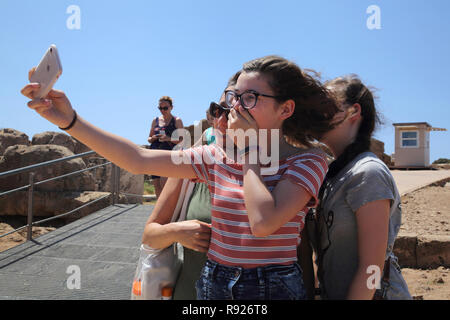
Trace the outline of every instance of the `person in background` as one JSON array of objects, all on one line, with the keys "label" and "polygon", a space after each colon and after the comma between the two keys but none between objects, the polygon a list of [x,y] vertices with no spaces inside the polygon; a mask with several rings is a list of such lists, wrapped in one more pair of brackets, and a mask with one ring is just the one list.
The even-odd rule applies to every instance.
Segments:
[{"label": "person in background", "polygon": [[[211,228],[211,208],[210,193],[208,187],[205,183],[196,183],[192,192],[187,208],[185,221],[179,222],[170,222],[181,191],[182,179],[174,178],[169,178],[146,224],[143,235],[142,243],[154,248],[164,248],[176,242],[182,244],[184,249],[183,258],[183,264],[174,288],[173,297],[174,300],[196,300],[196,295],[195,282],[200,276],[200,272],[207,259],[206,253],[209,247]],[[226,113],[216,114],[218,117],[213,117],[208,108],[207,115],[207,120],[212,126],[210,131],[216,128],[225,133],[227,122]],[[209,145],[215,141],[205,136],[206,129],[200,140],[196,144],[200,145],[204,142]],[[232,77],[229,82],[226,90],[230,90],[236,81],[236,77]],[[225,98],[223,94],[218,105],[226,109]]]},{"label": "person in background", "polygon": [[[180,143],[182,140],[172,140],[171,137],[174,131],[179,128],[183,128],[183,123],[181,119],[172,115],[173,103],[172,99],[168,96],[164,96],[159,99],[158,109],[161,111],[161,115],[155,118],[152,123],[148,139],[150,145],[150,149],[168,150],[172,150],[176,144]],[[156,195],[158,198],[167,180],[167,177],[162,177],[155,175],[151,176],[155,190]]]},{"label": "person in background", "polygon": [[212,116],[210,112],[210,107],[207,111],[206,109],[206,118],[208,123],[210,127],[206,129],[203,133],[204,138],[206,142],[208,145],[215,142],[214,127],[214,119],[216,119]]},{"label": "person in background", "polygon": [[[373,94],[356,75],[352,75],[335,79],[325,83],[326,88],[333,92],[342,109],[335,117],[336,126],[322,137],[321,141],[330,148],[336,159],[330,166],[319,194],[319,205],[313,214],[308,214],[306,226],[316,254],[317,272],[322,299],[411,299],[407,285],[403,278],[396,258],[393,252],[394,242],[401,224],[401,200],[394,180],[388,168],[370,149],[371,137],[376,125],[380,121],[375,106]],[[376,291],[377,279],[381,281],[381,287]]]}]

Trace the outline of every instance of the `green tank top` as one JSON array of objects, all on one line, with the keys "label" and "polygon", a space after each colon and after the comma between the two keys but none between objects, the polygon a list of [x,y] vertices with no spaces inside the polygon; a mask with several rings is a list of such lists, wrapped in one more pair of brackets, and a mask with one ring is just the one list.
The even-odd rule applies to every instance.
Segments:
[{"label": "green tank top", "polygon": [[[183,248],[184,254],[184,259],[180,273],[177,280],[173,295],[173,300],[196,300],[196,294],[195,283],[200,277],[201,270],[207,259],[206,253],[197,252],[187,248]],[[196,183],[190,200],[187,209],[186,220],[199,220],[207,223],[211,223],[211,212],[210,193],[207,185],[203,183]]]}]

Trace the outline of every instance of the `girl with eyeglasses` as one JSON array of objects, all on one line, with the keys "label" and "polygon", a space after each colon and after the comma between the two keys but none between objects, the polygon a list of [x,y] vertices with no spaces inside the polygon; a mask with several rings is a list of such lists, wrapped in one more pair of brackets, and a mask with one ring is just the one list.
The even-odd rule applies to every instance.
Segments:
[{"label": "girl with eyeglasses", "polygon": [[394,180],[387,166],[374,154],[370,151],[371,137],[376,125],[380,122],[375,106],[373,94],[356,75],[333,79],[324,85],[332,92],[343,109],[335,117],[334,121],[340,123],[335,128],[324,134],[321,140],[329,147],[336,158],[331,164],[319,196],[320,204],[314,215],[307,218],[307,228],[317,256],[318,274],[322,299],[411,299],[407,285],[402,276],[401,271],[393,251],[394,242],[401,224],[401,199]]},{"label": "girl with eyeglasses", "polygon": [[[164,96],[159,99],[158,109],[161,111],[161,116],[156,117],[152,122],[151,129],[149,135],[148,142],[151,144],[150,149],[168,150],[172,150],[176,144],[180,143],[180,141],[174,140],[171,139],[172,133],[179,128],[183,128],[183,124],[181,119],[172,115],[173,103],[172,99],[168,96]],[[155,191],[156,196],[159,197],[167,179],[166,177],[162,177],[155,175],[151,175]]]},{"label": "girl with eyeglasses", "polygon": [[[211,194],[211,239],[207,254],[208,259],[197,282],[197,299],[306,299],[302,276],[302,271],[297,262],[297,248],[301,240],[300,236],[308,208],[316,206],[318,193],[327,170],[327,159],[325,153],[313,144],[331,128],[331,122],[338,111],[337,103],[317,79],[299,68],[296,64],[278,56],[268,56],[245,63],[237,78],[234,90],[226,92],[226,100],[229,113],[221,113],[221,121],[227,121],[227,136],[237,144],[236,153],[230,156],[217,144],[173,151],[142,149],[125,139],[101,130],[77,115],[63,92],[52,90],[46,98],[29,101],[28,106],[115,164],[135,174],[151,174],[192,179],[207,183]],[[40,85],[33,83],[22,88],[23,94],[31,99]],[[271,163],[260,164],[262,152],[270,153],[274,144],[278,154],[270,154]],[[256,142],[234,133],[247,131],[258,134]],[[174,164],[174,158],[185,160]]]}]

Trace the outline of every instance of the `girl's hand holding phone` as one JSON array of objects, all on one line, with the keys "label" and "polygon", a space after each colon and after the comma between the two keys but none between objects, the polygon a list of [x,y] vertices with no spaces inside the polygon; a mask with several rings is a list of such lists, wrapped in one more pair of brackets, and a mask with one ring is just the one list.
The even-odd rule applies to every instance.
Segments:
[{"label": "girl's hand holding phone", "polygon": [[[59,127],[65,128],[71,123],[74,117],[74,111],[69,100],[63,92],[58,90],[50,90],[46,97],[42,98],[35,98],[35,94],[39,91],[40,86],[39,83],[28,83],[21,91],[22,94],[32,100],[28,102],[28,107],[35,110],[40,115],[47,120]],[[29,72],[29,79],[31,78],[36,68],[32,68]]]}]

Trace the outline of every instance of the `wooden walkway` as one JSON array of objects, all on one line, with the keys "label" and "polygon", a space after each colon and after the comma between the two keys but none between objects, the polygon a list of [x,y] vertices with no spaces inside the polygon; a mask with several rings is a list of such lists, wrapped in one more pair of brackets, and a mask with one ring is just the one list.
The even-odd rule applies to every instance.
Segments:
[{"label": "wooden walkway", "polygon": [[120,204],[108,207],[44,235],[0,253],[0,299],[26,299],[53,300],[57,299],[94,300],[100,299],[111,300],[130,300],[131,284],[139,256],[139,249],[146,220],[154,206],[144,205],[124,205]]}]

